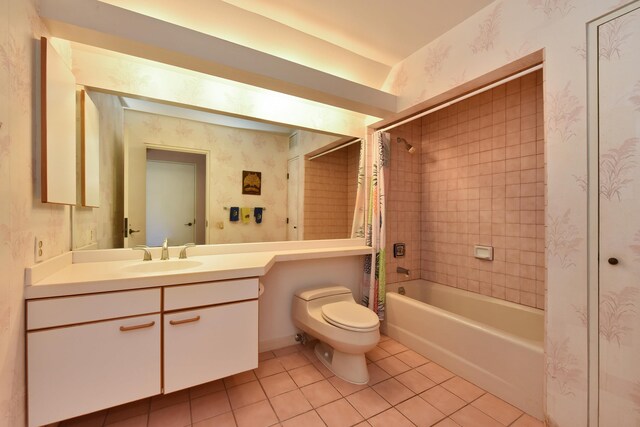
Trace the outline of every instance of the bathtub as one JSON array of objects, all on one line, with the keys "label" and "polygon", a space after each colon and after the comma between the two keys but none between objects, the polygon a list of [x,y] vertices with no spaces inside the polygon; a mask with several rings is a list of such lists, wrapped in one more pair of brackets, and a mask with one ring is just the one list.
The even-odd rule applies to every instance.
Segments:
[{"label": "bathtub", "polygon": [[[544,375],[543,356],[543,311],[466,291],[422,280],[414,280],[387,285],[386,319],[382,329],[390,337],[535,417],[543,419],[543,379]],[[403,296],[398,293],[399,286],[407,293]]]}]

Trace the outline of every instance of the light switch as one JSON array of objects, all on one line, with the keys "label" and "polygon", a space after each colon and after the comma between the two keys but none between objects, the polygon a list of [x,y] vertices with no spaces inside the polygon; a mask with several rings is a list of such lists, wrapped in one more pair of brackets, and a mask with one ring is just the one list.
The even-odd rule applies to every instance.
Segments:
[{"label": "light switch", "polygon": [[484,260],[493,260],[493,247],[491,246],[478,245],[474,245],[474,254],[475,258],[481,259]]}]

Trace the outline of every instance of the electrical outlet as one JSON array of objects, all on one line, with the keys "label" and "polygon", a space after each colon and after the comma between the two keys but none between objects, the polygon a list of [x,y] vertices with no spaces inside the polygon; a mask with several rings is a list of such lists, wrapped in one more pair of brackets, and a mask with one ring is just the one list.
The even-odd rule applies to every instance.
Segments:
[{"label": "electrical outlet", "polygon": [[34,246],[35,252],[35,261],[37,262],[41,262],[44,258],[44,247],[43,240],[42,240],[37,237],[35,237],[35,242]]}]

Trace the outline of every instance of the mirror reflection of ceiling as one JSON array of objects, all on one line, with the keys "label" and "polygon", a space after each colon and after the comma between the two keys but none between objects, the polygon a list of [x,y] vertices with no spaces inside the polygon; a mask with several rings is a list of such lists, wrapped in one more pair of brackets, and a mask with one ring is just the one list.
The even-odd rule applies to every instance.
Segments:
[{"label": "mirror reflection of ceiling", "polygon": [[107,3],[198,31],[374,88],[381,87],[392,66],[492,2],[494,0],[404,0],[400,1],[380,0],[252,0],[188,0],[100,0]]},{"label": "mirror reflection of ceiling", "polygon": [[245,119],[231,116],[177,106],[146,100],[128,97],[120,97],[126,109],[189,120],[200,122],[235,128],[253,130],[290,135],[294,133],[295,129],[284,126]]}]

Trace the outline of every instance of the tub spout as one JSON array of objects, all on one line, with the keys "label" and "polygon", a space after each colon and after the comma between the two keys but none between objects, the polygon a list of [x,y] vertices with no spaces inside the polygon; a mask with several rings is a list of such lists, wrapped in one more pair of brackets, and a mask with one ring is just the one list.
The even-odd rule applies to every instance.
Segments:
[{"label": "tub spout", "polygon": [[402,267],[397,267],[397,273],[403,274],[406,276],[404,277],[409,277],[410,273],[410,270],[407,269]]}]

